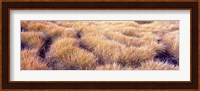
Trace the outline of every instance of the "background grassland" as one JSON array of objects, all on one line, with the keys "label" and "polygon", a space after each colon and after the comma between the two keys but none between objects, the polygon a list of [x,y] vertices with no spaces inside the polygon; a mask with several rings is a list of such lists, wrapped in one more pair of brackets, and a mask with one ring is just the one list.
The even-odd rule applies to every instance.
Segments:
[{"label": "background grassland", "polygon": [[179,67],[179,21],[69,21],[21,21],[21,69],[24,70],[177,70]]}]

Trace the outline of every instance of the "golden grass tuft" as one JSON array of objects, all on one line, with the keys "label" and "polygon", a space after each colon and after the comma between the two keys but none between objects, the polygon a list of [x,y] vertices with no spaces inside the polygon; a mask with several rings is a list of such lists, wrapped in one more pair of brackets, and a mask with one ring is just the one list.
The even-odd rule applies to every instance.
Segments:
[{"label": "golden grass tuft", "polygon": [[36,21],[31,21],[30,24],[29,22],[25,28],[32,31],[40,31],[38,32],[46,31],[54,27],[51,27],[53,26],[43,24],[42,22]]},{"label": "golden grass tuft", "polygon": [[121,52],[121,50],[126,46],[124,46],[121,44],[117,42],[112,40],[108,40],[105,36],[97,34],[88,34],[84,36],[81,39],[84,46],[85,46],[94,53],[103,61],[107,63],[108,62],[114,62],[119,61],[120,56]]},{"label": "golden grass tuft", "polygon": [[140,25],[139,28],[140,31],[151,32],[156,32],[165,31],[169,31],[178,30],[179,28],[179,21],[154,21],[153,23]]},{"label": "golden grass tuft", "polygon": [[146,41],[139,41],[140,39],[139,38],[126,36],[120,33],[116,32],[107,31],[105,34],[105,35],[110,37],[112,39],[123,44],[127,45],[128,46],[132,46],[130,45],[135,46],[140,46]]},{"label": "golden grass tuft", "polygon": [[51,45],[51,49],[55,49],[54,53],[55,51],[56,53],[56,49],[62,49],[64,45],[65,46],[74,46],[78,47],[79,45],[79,44],[78,40],[77,40],[73,38],[59,38]]},{"label": "golden grass tuft", "polygon": [[48,35],[53,38],[56,38],[61,36],[68,37],[75,37],[75,33],[71,30],[68,29],[70,28],[66,28],[61,26],[50,24],[46,22],[45,24],[45,22],[35,21],[36,22],[31,22],[27,24],[26,29],[30,30],[28,31],[33,31],[44,32]]},{"label": "golden grass tuft", "polygon": [[149,49],[153,49],[153,51],[160,52],[162,52],[165,48],[163,44],[157,42],[157,37],[152,34],[151,36],[149,35],[138,38],[139,37],[134,37],[126,36],[120,33],[116,32],[107,31],[105,34],[105,35],[110,37],[112,39],[118,42],[126,45],[129,46],[141,47],[145,46],[151,48]]},{"label": "golden grass tuft", "polygon": [[140,25],[134,21],[130,21],[125,25],[135,27],[139,27]]},{"label": "golden grass tuft", "polygon": [[[97,59],[93,54],[79,48],[71,46],[65,46],[65,47],[61,49],[57,49],[58,52],[51,52],[51,56],[49,60],[51,62],[53,61],[52,58],[57,58],[56,62],[59,63],[60,63],[64,66],[61,66],[61,68],[57,66],[56,68],[59,69],[73,69],[71,68],[75,66],[76,67],[78,68],[76,69],[91,69],[95,64]],[[55,64],[54,66],[56,66]]]},{"label": "golden grass tuft", "polygon": [[99,66],[96,67],[95,70],[134,70],[136,68],[129,67],[131,66],[127,67],[124,67],[114,62],[114,63],[107,64]]},{"label": "golden grass tuft", "polygon": [[99,42],[102,44],[97,45],[94,49],[93,51],[100,59],[106,63],[112,62],[116,62],[120,60],[121,51],[123,47],[124,46],[119,45],[115,42]]},{"label": "golden grass tuft", "polygon": [[126,48],[122,51],[121,60],[122,61],[126,62],[128,65],[131,65],[131,63],[136,62],[142,62],[148,60],[153,59],[153,58],[156,54],[157,53],[150,48],[146,47],[136,47],[130,46],[132,47],[128,47]]},{"label": "golden grass tuft", "polygon": [[65,28],[64,31],[60,32],[60,36],[58,37],[69,38],[73,38],[78,37],[76,35],[76,31],[75,31],[71,28]]},{"label": "golden grass tuft", "polygon": [[28,25],[30,21],[21,21],[21,28],[26,28]]},{"label": "golden grass tuft", "polygon": [[46,29],[47,34],[53,38],[59,37],[62,33],[63,34],[65,28],[63,27],[54,27],[52,28],[51,28],[47,30]]},{"label": "golden grass tuft", "polygon": [[44,41],[43,40],[45,36],[44,35],[42,32],[21,32],[21,42],[25,44],[28,48],[35,48],[39,49],[42,45]]},{"label": "golden grass tuft", "polygon": [[[50,50],[48,54],[47,54],[49,58],[48,59],[49,62],[56,61],[56,63],[58,63],[60,67],[58,67],[57,65],[53,65],[57,68],[55,69],[72,69],[73,67],[77,67],[77,69],[88,69],[94,66],[96,62],[97,58],[91,53],[79,48],[78,49],[78,44],[77,40],[70,38],[62,38],[64,39],[60,39],[54,42],[52,46],[51,45]],[[52,60],[52,59],[56,59],[57,60]]]},{"label": "golden grass tuft", "polygon": [[178,57],[179,53],[179,32],[177,31],[173,31],[175,32],[170,32],[168,33],[164,36],[163,36],[162,40],[166,46],[166,49],[168,52],[176,57]]},{"label": "golden grass tuft", "polygon": [[122,67],[116,63],[111,63],[113,64],[108,64],[100,66],[97,66],[95,70],[121,70]]},{"label": "golden grass tuft", "polygon": [[92,50],[101,42],[106,39],[105,36],[102,35],[97,33],[89,33],[85,34],[85,35],[81,37],[81,40],[84,45],[85,46],[90,50]]},{"label": "golden grass tuft", "polygon": [[143,63],[142,63],[141,67],[137,68],[137,70],[178,70],[179,67],[177,66],[171,65],[167,63],[160,62],[158,61],[151,60],[147,61]]},{"label": "golden grass tuft", "polygon": [[73,21],[56,21],[55,23],[62,26],[69,27],[73,27],[74,23]]},{"label": "golden grass tuft", "polygon": [[21,70],[47,70],[48,69],[45,63],[40,62],[42,61],[37,57],[37,50],[31,49],[27,50],[22,50],[21,53]]},{"label": "golden grass tuft", "polygon": [[112,29],[112,30],[116,32],[119,32],[125,35],[130,36],[135,36],[139,33],[137,33],[138,29],[136,27],[132,27],[120,26],[121,27],[117,26]]},{"label": "golden grass tuft", "polygon": [[81,33],[81,37],[82,36],[88,33],[96,33],[97,34],[102,33],[102,31],[96,27],[85,27],[81,28],[78,32],[80,32]]}]

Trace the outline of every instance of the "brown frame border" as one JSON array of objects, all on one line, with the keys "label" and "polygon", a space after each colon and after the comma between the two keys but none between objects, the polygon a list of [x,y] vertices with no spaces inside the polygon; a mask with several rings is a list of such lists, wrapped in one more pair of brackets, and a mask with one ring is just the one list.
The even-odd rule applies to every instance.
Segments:
[{"label": "brown frame border", "polygon": [[[17,2],[13,2],[11,3],[7,2],[3,2],[2,5],[3,6],[2,11],[2,65],[2,82],[3,80],[2,87],[5,88],[16,88],[14,89],[22,88],[20,89],[29,88],[88,88],[86,89],[91,88],[95,89],[100,88],[108,88],[108,89],[112,88],[125,89],[130,88],[128,89],[137,88],[185,88],[189,89],[193,88],[194,89],[198,87],[198,51],[196,51],[198,48],[198,3],[192,2],[185,3],[183,2],[169,2],[165,3],[159,2],[127,2],[119,2],[121,3],[115,2],[67,2]],[[191,75],[191,82],[101,82],[103,81],[97,82],[20,82],[10,82],[9,77],[9,62],[10,58],[9,51],[10,43],[9,45],[10,40],[9,35],[10,32],[9,27],[9,13],[10,9],[64,9],[122,9],[120,10],[129,9],[176,9],[180,10],[189,9],[191,10],[191,35],[191,49],[191,56],[192,60],[191,67],[192,72]]]}]

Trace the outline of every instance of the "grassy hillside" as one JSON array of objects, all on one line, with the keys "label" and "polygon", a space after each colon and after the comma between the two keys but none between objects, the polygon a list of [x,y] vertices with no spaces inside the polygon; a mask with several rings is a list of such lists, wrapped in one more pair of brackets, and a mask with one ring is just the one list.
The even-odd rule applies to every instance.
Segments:
[{"label": "grassy hillside", "polygon": [[179,21],[21,21],[21,69],[24,70],[177,70],[179,67]]}]

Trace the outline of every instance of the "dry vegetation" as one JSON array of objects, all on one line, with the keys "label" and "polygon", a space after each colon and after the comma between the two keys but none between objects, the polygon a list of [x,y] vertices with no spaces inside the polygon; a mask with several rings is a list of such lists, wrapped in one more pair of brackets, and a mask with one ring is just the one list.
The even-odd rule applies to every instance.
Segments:
[{"label": "dry vegetation", "polygon": [[21,69],[24,70],[177,70],[179,67],[179,21],[21,21]]}]

